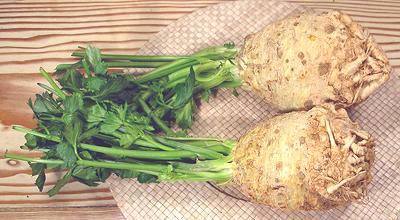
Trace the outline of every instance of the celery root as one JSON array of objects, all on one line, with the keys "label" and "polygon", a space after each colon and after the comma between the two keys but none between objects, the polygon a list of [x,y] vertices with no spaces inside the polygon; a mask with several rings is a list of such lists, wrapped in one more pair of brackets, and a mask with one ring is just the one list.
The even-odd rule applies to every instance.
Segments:
[{"label": "celery root", "polygon": [[283,114],[260,124],[240,139],[233,153],[233,182],[240,186],[244,193],[250,197],[252,201],[276,207],[294,210],[316,210],[327,209],[363,198],[367,191],[367,186],[371,179],[370,169],[374,158],[373,143],[371,136],[348,118],[345,109],[331,110],[327,108],[316,107],[308,111],[300,111]]},{"label": "celery root", "polygon": [[245,44],[237,58],[239,73],[244,84],[263,97],[281,111],[286,111],[306,109],[329,102],[341,107],[348,107],[364,100],[383,83],[388,79],[391,68],[387,57],[369,33],[347,15],[337,11],[318,13],[307,13],[287,18],[267,26],[259,32],[248,36],[245,40]]}]

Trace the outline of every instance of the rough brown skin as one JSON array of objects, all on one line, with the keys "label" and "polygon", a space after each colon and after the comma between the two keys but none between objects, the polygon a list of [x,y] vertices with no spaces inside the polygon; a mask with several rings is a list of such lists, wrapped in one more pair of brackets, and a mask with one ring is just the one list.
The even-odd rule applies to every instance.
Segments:
[{"label": "rough brown skin", "polygon": [[387,57],[369,33],[348,16],[337,11],[321,13],[308,13],[284,19],[268,26],[259,32],[248,36],[242,49],[237,58],[239,73],[245,85],[264,97],[280,111],[287,112],[293,110],[304,110],[325,103],[332,103],[339,107],[348,107],[364,100],[375,90],[388,79],[391,69]]},{"label": "rough brown skin", "polygon": [[367,186],[371,179],[370,169],[374,158],[373,143],[372,139],[368,133],[360,129],[358,125],[350,120],[344,109],[336,110],[320,107],[315,107],[310,110],[293,112],[280,115],[260,124],[245,135],[240,139],[233,153],[233,182],[241,187],[241,189],[252,201],[273,207],[294,210],[321,210],[328,209],[363,198],[367,192]]}]

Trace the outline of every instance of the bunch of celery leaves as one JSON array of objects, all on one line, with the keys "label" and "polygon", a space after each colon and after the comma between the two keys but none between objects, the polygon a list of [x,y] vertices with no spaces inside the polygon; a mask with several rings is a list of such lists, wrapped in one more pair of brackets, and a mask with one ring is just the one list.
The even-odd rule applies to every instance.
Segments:
[{"label": "bunch of celery leaves", "polygon": [[[91,46],[79,50],[71,55],[79,58],[79,62],[72,64],[62,64],[57,66],[56,71],[58,85],[44,69],[39,70],[50,85],[37,84],[46,90],[41,94],[36,94],[35,100],[28,101],[38,125],[35,130],[13,125],[14,129],[25,133],[26,142],[22,149],[44,152],[42,158],[31,158],[6,153],[5,158],[27,161],[32,169],[32,175],[37,176],[36,185],[42,192],[46,177],[46,170],[51,169],[67,170],[65,174],[48,193],[52,197],[72,178],[89,186],[95,186],[104,181],[113,173],[122,178],[135,178],[142,183],[178,180],[228,182],[231,176],[231,151],[235,144],[235,141],[210,138],[187,137],[187,131],[193,123],[193,116],[200,99],[207,101],[213,90],[219,88],[235,88],[241,84],[236,76],[233,62],[237,51],[232,43],[219,47],[210,47],[188,56],[144,56],[101,54],[100,50]],[[111,69],[129,68],[153,68],[146,73],[141,75],[122,74],[117,72],[111,73]]]}]

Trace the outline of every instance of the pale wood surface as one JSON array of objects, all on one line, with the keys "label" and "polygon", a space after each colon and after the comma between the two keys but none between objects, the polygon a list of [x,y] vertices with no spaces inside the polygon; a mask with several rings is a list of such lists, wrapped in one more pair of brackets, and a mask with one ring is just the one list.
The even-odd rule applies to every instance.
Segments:
[{"label": "pale wood surface", "polygon": [[16,219],[23,220],[30,220],[34,219],[47,220],[67,220],[86,219],[84,220],[92,219],[105,220],[103,219],[117,220],[121,220],[125,219],[121,213],[119,209],[114,206],[98,207],[100,206],[88,206],[86,207],[66,207],[60,208],[56,207],[48,208],[44,207],[36,208],[14,208],[0,209],[1,219],[5,219],[12,220]]},{"label": "pale wood surface", "polygon": [[[197,9],[218,3],[224,0],[136,0],[132,1],[122,0],[113,1],[99,0],[82,1],[72,0],[42,1],[34,0],[24,1],[0,1],[0,213],[1,219],[123,219],[106,184],[96,188],[87,188],[74,181],[63,189],[60,194],[50,199],[45,193],[39,193],[34,185],[34,180],[30,175],[30,170],[26,163],[11,161],[2,158],[5,148],[12,152],[20,152],[18,146],[24,143],[23,136],[10,130],[9,124],[20,124],[30,127],[34,126],[32,115],[26,105],[26,100],[40,90],[35,83],[43,81],[36,72],[41,66],[51,71],[56,64],[73,61],[69,56],[72,50],[76,49],[78,45],[94,44],[105,52],[133,54],[154,34],[177,19]],[[358,1],[307,1],[291,0],[317,10],[334,9],[342,10],[367,27],[387,53],[397,73],[400,67],[400,1],[390,0]],[[61,174],[53,172],[48,178],[45,191],[49,189]],[[30,157],[35,153],[28,153]]]}]

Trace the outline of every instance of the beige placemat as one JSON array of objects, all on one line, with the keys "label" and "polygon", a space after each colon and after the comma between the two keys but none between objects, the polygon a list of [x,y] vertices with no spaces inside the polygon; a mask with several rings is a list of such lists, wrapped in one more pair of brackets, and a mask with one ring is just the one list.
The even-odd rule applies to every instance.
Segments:
[{"label": "beige placemat", "polygon": [[[400,205],[400,84],[399,78],[393,78],[368,100],[350,111],[352,118],[357,121],[376,138],[376,159],[374,173],[374,179],[370,187],[369,198],[359,203],[355,203],[348,206],[323,212],[287,212],[235,199],[225,195],[219,192],[206,183],[189,183],[185,182],[152,184],[140,184],[133,180],[123,180],[113,177],[109,182],[115,198],[124,215],[129,219],[286,219],[393,219],[400,218]],[[299,6],[290,3],[256,0],[229,2],[199,10],[181,19],[164,29],[150,40],[139,53],[144,54],[189,54],[199,49],[214,45],[220,45],[228,41],[241,45],[245,36],[258,30],[270,23],[290,14],[305,10]],[[203,103],[197,115],[192,133],[196,135],[238,138],[258,122],[268,118],[275,114],[261,99],[248,92],[240,90],[239,99],[232,96],[230,91],[223,90],[208,103]]]}]

